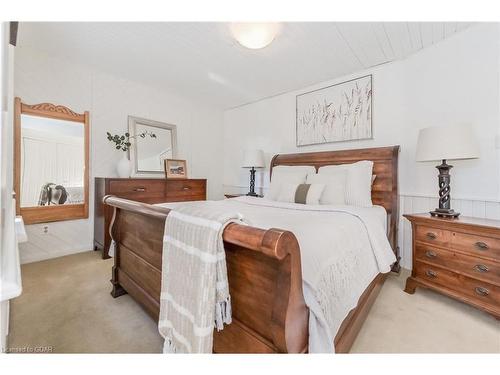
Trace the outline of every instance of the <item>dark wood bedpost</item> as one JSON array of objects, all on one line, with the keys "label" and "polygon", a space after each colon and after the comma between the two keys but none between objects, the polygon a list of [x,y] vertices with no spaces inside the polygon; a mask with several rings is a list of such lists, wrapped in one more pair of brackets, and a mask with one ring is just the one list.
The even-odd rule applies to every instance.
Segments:
[{"label": "dark wood bedpost", "polygon": [[399,218],[400,220],[399,211],[399,204],[398,177],[398,159],[400,148],[400,146],[393,146],[392,149],[392,185],[391,200],[390,223],[389,234],[388,238],[397,260],[392,267],[392,272],[399,273],[401,268],[400,263],[401,256],[400,255],[400,249],[398,245],[398,236]]},{"label": "dark wood bedpost", "polygon": [[[117,212],[118,208],[114,206],[113,214],[109,229],[112,243],[114,242],[115,246],[114,263],[112,270],[112,276],[111,283],[113,286],[111,293],[114,299],[122,295],[127,294],[126,290],[120,285],[118,281],[118,277],[117,273],[119,265],[119,232],[115,228],[115,223],[117,216]],[[103,202],[105,202],[108,196],[103,197]]]}]

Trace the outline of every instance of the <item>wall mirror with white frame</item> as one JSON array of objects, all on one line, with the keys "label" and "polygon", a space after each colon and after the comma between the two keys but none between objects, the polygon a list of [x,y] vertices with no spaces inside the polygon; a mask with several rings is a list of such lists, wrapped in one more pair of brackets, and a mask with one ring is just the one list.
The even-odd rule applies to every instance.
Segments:
[{"label": "wall mirror with white frame", "polygon": [[[151,177],[164,177],[164,159],[175,159],[177,155],[177,138],[176,125],[169,124],[137,117],[129,116],[128,120],[129,132],[134,141],[130,148],[130,157],[133,164],[133,176],[142,177],[150,176]],[[148,136],[154,133],[154,137]]]},{"label": "wall mirror with white frame", "polygon": [[15,165],[15,184],[17,212],[27,224],[85,218],[88,218],[88,196],[89,112],[79,114],[64,106],[45,103],[30,105],[23,103],[20,98],[16,98],[14,123],[15,143],[14,153]]}]

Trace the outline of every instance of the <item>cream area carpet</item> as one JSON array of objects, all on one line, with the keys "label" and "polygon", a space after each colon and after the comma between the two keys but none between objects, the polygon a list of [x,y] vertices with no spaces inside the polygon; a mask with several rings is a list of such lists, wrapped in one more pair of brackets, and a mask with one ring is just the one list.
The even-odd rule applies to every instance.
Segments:
[{"label": "cream area carpet", "polygon": [[[110,296],[111,285],[109,281],[113,259],[101,260],[99,252],[86,252],[22,266],[23,294],[12,301],[8,344],[9,348],[38,347],[49,347],[51,351],[62,353],[152,353],[161,352],[162,342],[155,323],[128,294],[115,299]],[[426,290],[418,289],[413,296],[403,292],[404,283],[408,273],[404,272],[400,275],[391,275],[385,284],[352,348],[353,353],[477,352],[500,353],[500,321],[487,314],[459,302]]]}]

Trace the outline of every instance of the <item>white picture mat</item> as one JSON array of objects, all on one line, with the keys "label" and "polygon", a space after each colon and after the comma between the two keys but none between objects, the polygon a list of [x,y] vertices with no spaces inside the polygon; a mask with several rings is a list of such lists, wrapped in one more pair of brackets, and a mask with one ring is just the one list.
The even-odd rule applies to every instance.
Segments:
[{"label": "white picture mat", "polygon": [[372,139],[372,76],[369,75],[327,87],[302,94],[296,96],[296,142],[297,146],[366,139]]}]

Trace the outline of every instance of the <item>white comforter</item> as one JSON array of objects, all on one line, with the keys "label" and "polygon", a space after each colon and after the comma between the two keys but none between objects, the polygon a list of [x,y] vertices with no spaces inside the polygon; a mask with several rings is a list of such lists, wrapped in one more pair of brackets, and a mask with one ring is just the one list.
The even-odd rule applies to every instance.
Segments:
[{"label": "white comforter", "polygon": [[[342,321],[357,304],[362,293],[379,272],[388,273],[391,265],[396,260],[386,236],[384,218],[380,218],[380,211],[376,209],[347,206],[333,206],[325,205],[317,206],[269,201],[261,198],[241,197],[212,203],[218,206],[239,212],[250,225],[264,229],[275,228],[290,230],[297,237],[301,250],[301,258],[305,300],[311,312],[309,323],[309,352],[334,352],[333,341]],[[172,207],[181,203],[168,203],[161,206]]]}]

